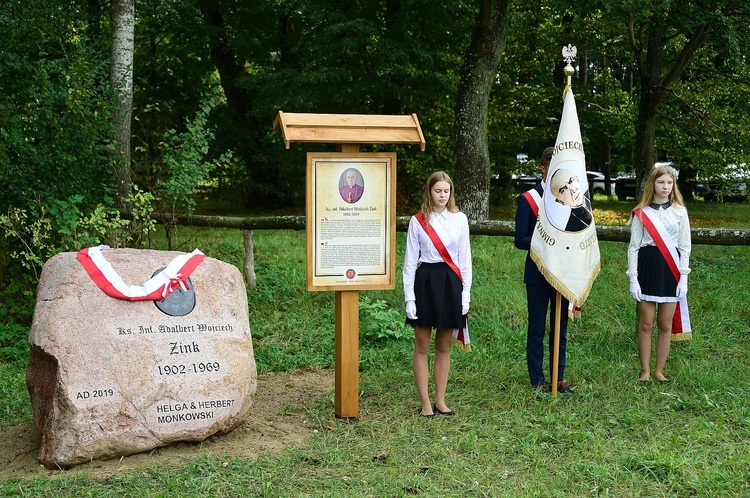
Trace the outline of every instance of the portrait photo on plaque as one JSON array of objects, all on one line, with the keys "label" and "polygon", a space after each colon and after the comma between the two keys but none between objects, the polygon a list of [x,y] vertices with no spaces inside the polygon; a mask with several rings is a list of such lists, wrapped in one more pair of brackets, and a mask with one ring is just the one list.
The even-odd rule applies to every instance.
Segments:
[{"label": "portrait photo on plaque", "polygon": [[394,289],[395,253],[395,187],[396,153],[308,153],[307,182],[308,290]]},{"label": "portrait photo on plaque", "polygon": [[363,194],[364,190],[364,181],[360,172],[355,168],[349,168],[343,172],[339,180],[339,191],[342,199],[349,204],[353,204],[359,201]]}]

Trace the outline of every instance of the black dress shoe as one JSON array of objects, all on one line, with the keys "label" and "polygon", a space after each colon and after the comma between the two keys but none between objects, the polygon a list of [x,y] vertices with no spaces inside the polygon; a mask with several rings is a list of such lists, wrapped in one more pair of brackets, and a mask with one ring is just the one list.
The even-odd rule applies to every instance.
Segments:
[{"label": "black dress shoe", "polygon": [[442,411],[436,408],[436,405],[433,405],[433,412],[445,416],[451,416],[455,415],[455,412],[452,410],[446,411]]},{"label": "black dress shoe", "polygon": [[559,381],[557,385],[557,392],[559,393],[563,393],[570,394],[574,393],[573,389],[565,382],[563,381]]},{"label": "black dress shoe", "polygon": [[435,414],[425,414],[420,411],[420,415],[419,413],[420,418],[424,418],[433,419],[435,416]]}]

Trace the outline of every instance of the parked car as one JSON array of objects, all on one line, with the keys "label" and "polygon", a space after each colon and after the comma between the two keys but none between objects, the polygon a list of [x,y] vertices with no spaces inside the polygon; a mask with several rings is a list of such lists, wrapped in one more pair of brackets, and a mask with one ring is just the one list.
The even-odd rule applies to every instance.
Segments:
[{"label": "parked car", "polygon": [[745,164],[737,165],[733,164],[728,166],[724,172],[708,180],[696,184],[695,189],[695,195],[702,196],[706,200],[744,200],[748,198],[748,184],[750,184],[750,172]]},{"label": "parked car", "polygon": [[512,175],[511,180],[511,184],[514,190],[521,192],[525,192],[541,184],[542,178],[541,172],[536,174],[528,175]]},{"label": "parked car", "polygon": [[[629,197],[636,198],[636,177],[635,173],[626,173],[619,176],[615,179],[615,193],[619,201],[620,200],[624,200]],[[656,162],[653,167],[668,166],[672,166],[677,176],[679,176],[679,169],[673,167],[673,162]]]},{"label": "parked car", "polygon": [[[543,178],[539,172],[534,174],[530,174],[512,175],[511,180],[511,185],[513,189],[519,192],[524,192],[533,188],[540,184]],[[591,171],[587,171],[587,176],[589,184],[589,191],[595,194],[605,194],[605,175],[600,172]],[[612,188],[614,189],[615,182],[612,180]],[[493,175],[493,179],[496,176],[500,175]]]},{"label": "parked car", "polygon": [[[589,188],[591,194],[606,194],[606,177],[603,173],[595,171],[587,171],[586,173],[588,178]],[[611,179],[611,187],[610,192],[614,192],[615,186],[615,181]]]},{"label": "parked car", "polygon": [[628,197],[635,198],[636,194],[636,175],[628,173],[618,176],[615,180],[615,193],[619,201],[626,200]]}]

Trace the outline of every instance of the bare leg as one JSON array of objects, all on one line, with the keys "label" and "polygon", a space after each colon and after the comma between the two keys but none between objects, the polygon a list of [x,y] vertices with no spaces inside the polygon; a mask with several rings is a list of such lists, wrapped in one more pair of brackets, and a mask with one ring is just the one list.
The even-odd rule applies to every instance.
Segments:
[{"label": "bare leg", "polygon": [[640,301],[638,305],[638,347],[641,370],[639,380],[644,382],[649,380],[650,374],[651,337],[655,319],[656,306],[654,302]]},{"label": "bare leg", "polygon": [[663,371],[668,355],[671,342],[672,321],[676,307],[676,303],[660,303],[658,307],[657,322],[658,330],[656,354],[656,362],[654,374],[657,380],[664,381],[669,380],[663,375]]},{"label": "bare leg", "polygon": [[433,413],[430,401],[428,385],[429,379],[429,373],[427,357],[429,352],[431,336],[431,329],[417,326],[415,329],[415,344],[413,356],[413,369],[416,383],[421,402],[422,414],[428,415]]},{"label": "bare leg", "polygon": [[444,329],[436,332],[435,345],[435,357],[433,371],[436,391],[435,404],[438,410],[445,412],[450,411],[445,402],[445,395],[450,365],[450,342],[452,335],[452,329]]}]

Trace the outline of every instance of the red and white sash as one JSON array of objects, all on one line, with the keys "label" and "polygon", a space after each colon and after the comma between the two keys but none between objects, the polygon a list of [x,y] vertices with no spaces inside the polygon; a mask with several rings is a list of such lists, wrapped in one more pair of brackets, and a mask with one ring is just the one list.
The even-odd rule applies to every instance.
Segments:
[{"label": "red and white sash", "polygon": [[166,268],[140,286],[127,285],[103,256],[102,251],[110,248],[104,245],[83,249],[77,253],[77,257],[86,271],[99,288],[103,290],[109,297],[131,301],[153,300],[154,301],[166,299],[172,292],[181,287],[187,292],[187,280],[196,267],[203,261],[205,255],[196,248],[193,252],[178,256],[169,263]]},{"label": "red and white sash", "polygon": [[[531,189],[521,194],[527,201],[535,217],[538,217],[539,209],[539,205],[541,204],[542,198],[536,189]],[[574,303],[569,302],[568,308],[568,312],[569,318],[573,318],[580,317],[582,308],[573,304]]]},{"label": "red and white sash", "polygon": [[541,204],[542,198],[536,189],[530,189],[522,194],[527,201],[535,217],[538,217],[539,209],[539,205]]},{"label": "red and white sash", "polygon": [[[679,255],[673,241],[667,232],[663,224],[656,215],[653,209],[648,206],[633,211],[634,215],[638,217],[654,241],[657,247],[664,258],[673,276],[678,284],[681,276],[679,269]],[[678,299],[672,325],[672,340],[684,340],[691,339],[691,326],[686,295],[682,295]]]},{"label": "red and white sash", "polygon": [[[464,282],[459,268],[453,261],[450,255],[439,236],[426,220],[422,212],[418,212],[415,216],[420,225],[425,231],[440,255],[448,266],[458,275],[459,279]],[[460,329],[454,329],[452,343],[465,351],[471,351],[468,327],[468,313],[465,318],[465,326]]]}]

